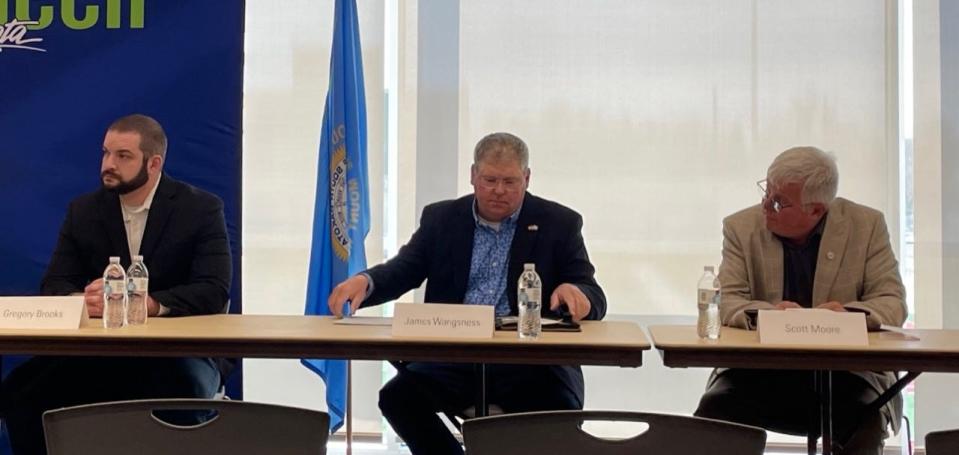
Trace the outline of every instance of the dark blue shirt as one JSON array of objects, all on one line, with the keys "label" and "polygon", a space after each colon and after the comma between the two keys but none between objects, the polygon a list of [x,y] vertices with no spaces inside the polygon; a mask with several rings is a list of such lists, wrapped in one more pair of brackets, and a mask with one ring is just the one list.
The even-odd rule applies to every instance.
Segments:
[{"label": "dark blue shirt", "polygon": [[783,248],[784,271],[782,300],[795,302],[801,306],[807,308],[813,307],[812,298],[815,274],[818,260],[818,255],[826,218],[825,214],[802,246],[796,246],[786,239],[778,236]]}]

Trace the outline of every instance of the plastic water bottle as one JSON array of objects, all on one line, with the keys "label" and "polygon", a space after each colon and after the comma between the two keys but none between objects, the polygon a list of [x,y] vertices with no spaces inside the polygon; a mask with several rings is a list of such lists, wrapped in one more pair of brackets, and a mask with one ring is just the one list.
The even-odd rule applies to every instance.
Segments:
[{"label": "plastic water bottle", "polygon": [[126,323],[128,302],[126,274],[120,263],[120,257],[109,257],[109,264],[106,268],[103,275],[103,302],[104,304],[102,317],[104,328],[118,328],[123,327]]},{"label": "plastic water bottle", "polygon": [[519,319],[518,330],[519,338],[533,340],[537,339],[541,331],[541,324],[542,286],[541,279],[535,271],[535,264],[527,263],[524,266],[524,270],[519,279],[517,290],[518,293],[517,300],[519,311]]},{"label": "plastic water bottle", "polygon": [[148,270],[143,261],[143,256],[136,255],[127,271],[127,288],[129,305],[127,313],[127,323],[131,325],[141,325],[146,323],[147,319],[148,284],[149,278]]},{"label": "plastic water bottle", "polygon": [[720,329],[719,306],[721,295],[720,281],[715,275],[713,266],[705,266],[703,275],[698,282],[698,321],[697,328],[698,336],[702,339],[709,339],[714,340],[719,338],[720,334]]}]

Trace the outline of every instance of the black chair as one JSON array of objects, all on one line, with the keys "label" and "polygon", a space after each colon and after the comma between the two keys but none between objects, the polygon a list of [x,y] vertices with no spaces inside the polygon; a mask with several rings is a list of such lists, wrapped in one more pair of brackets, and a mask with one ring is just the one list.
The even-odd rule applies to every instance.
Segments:
[{"label": "black chair", "polygon": [[925,447],[927,455],[952,455],[959,454],[959,428],[953,430],[937,431],[928,433],[925,438]]},{"label": "black chair", "polygon": [[[466,451],[471,455],[524,455],[532,453],[587,453],[591,455],[637,454],[704,455],[763,455],[767,433],[760,428],[703,418],[638,412],[602,411],[545,411],[478,418],[465,421],[463,425]],[[649,428],[640,434],[622,439],[608,439],[592,435],[583,429],[583,424],[588,421],[645,423]]]},{"label": "black chair", "polygon": [[[326,451],[329,423],[329,415],[323,412],[283,406],[238,401],[183,399],[165,399],[112,402],[78,406],[48,411],[42,415],[48,455],[90,454],[107,455],[159,455],[163,454],[192,455],[231,454],[324,455]],[[166,416],[172,413],[187,413],[204,416],[201,422],[193,425],[171,424],[157,416],[161,413]]]}]

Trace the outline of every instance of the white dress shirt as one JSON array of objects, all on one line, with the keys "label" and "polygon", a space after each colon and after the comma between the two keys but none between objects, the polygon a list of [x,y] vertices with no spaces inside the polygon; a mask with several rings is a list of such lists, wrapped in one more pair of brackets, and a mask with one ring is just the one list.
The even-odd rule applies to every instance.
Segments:
[{"label": "white dress shirt", "polygon": [[129,250],[131,258],[136,255],[140,254],[139,252],[149,212],[151,206],[159,183],[159,178],[153,187],[142,205],[138,206],[127,206],[121,202],[121,207],[125,229],[127,236]]}]

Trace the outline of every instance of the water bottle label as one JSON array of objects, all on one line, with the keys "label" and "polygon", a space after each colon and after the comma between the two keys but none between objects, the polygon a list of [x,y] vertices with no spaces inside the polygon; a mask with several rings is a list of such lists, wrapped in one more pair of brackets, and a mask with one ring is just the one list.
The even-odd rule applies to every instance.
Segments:
[{"label": "water bottle label", "polygon": [[109,295],[117,292],[121,292],[126,288],[125,284],[123,280],[104,280],[104,293]]},{"label": "water bottle label", "polygon": [[542,292],[540,288],[529,288],[524,291],[526,295],[528,301],[540,303],[542,302],[541,297]]},{"label": "water bottle label", "polygon": [[136,277],[138,278],[130,278],[129,280],[128,291],[146,291],[148,284],[148,278]]},{"label": "water bottle label", "polygon": [[719,303],[717,298],[719,294],[718,290],[712,289],[698,289],[698,303],[701,305],[706,305],[712,303]]}]

